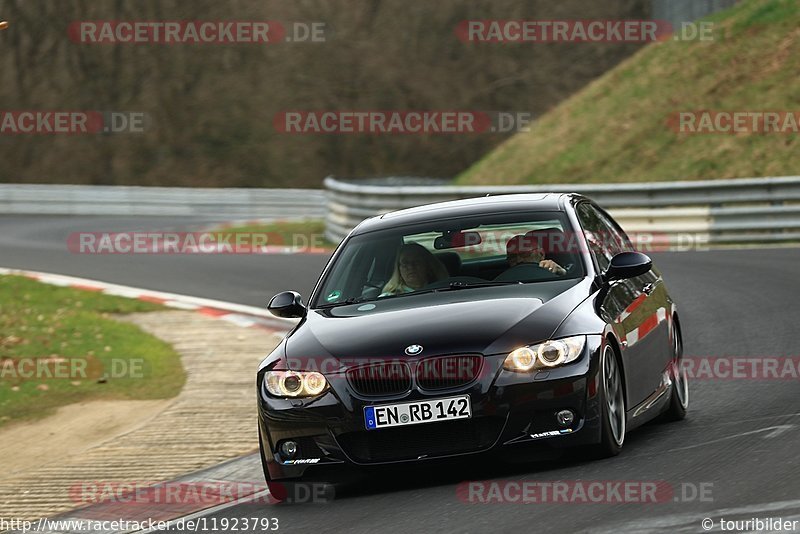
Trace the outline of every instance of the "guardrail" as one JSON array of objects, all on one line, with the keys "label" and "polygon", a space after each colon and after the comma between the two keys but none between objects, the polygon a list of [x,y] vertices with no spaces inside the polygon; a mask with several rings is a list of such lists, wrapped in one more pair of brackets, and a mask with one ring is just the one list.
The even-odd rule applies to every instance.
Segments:
[{"label": "guardrail", "polygon": [[434,202],[479,196],[534,192],[573,191],[587,195],[608,209],[628,232],[656,235],[673,245],[707,243],[711,244],[800,241],[800,177],[784,177],[705,181],[622,184],[579,184],[500,186],[451,186],[440,180],[433,185],[419,185],[431,181],[407,178],[376,179],[358,182],[338,180],[331,177],[324,179],[327,191],[304,189],[247,189],[177,188],[122,186],[46,185],[0,184],[0,214],[146,215],[199,216],[231,219],[326,218],[326,238],[337,243],[363,219],[390,211]]},{"label": "guardrail", "polygon": [[322,219],[325,215],[325,192],[321,190],[297,189],[183,188],[123,186],[48,185],[0,184],[0,213],[7,214],[137,215],[199,216],[232,218],[309,218]]},{"label": "guardrail", "polygon": [[800,241],[800,177],[777,177],[722,180],[612,184],[565,184],[509,186],[489,186],[401,185],[397,179],[390,179],[389,185],[380,185],[374,179],[369,183],[339,180],[329,176],[324,182],[328,193],[328,209],[326,217],[326,238],[337,243],[363,219],[393,210],[441,201],[480,196],[520,193],[555,192],[577,192],[594,199],[614,216],[628,232],[658,234],[674,245],[688,240],[692,243],[705,242],[710,244]]}]

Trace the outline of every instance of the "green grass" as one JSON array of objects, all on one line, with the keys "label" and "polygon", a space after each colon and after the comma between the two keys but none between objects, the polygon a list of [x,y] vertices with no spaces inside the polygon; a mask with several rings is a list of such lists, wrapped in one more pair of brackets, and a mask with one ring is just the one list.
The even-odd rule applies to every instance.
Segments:
[{"label": "green grass", "polygon": [[257,233],[266,235],[268,245],[333,249],[337,245],[329,241],[324,237],[325,225],[323,220],[304,220],[302,221],[285,221],[227,228],[222,232],[229,233]]},{"label": "green grass", "polygon": [[797,134],[723,134],[689,135],[676,132],[667,126],[667,118],[675,112],[705,110],[744,111],[800,111],[797,75],[800,70],[800,3],[795,0],[746,0],[735,7],[707,19],[715,23],[712,42],[683,42],[671,40],[649,45],[540,118],[530,131],[515,135],[457,177],[458,184],[528,184],[668,181],[765,176],[796,175],[800,169],[800,161],[797,157],[800,141]]},{"label": "green grass", "polygon": [[[81,401],[103,399],[165,399],[177,395],[185,381],[185,375],[178,355],[170,345],[144,332],[134,325],[114,320],[112,315],[165,309],[155,304],[78,289],[50,286],[19,276],[0,276],[0,426],[12,421],[44,417],[60,406]],[[44,359],[50,362],[39,370],[25,362],[38,362]],[[34,377],[21,376],[33,371]]]}]

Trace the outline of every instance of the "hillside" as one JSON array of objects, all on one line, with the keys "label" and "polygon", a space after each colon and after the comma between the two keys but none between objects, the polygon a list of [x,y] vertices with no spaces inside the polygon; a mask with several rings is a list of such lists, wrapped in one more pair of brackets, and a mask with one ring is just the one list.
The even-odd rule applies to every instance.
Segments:
[{"label": "hillside", "polygon": [[[574,18],[622,19],[648,17],[647,3],[640,0],[610,0],[588,4],[583,0],[452,0],[447,2],[278,0],[243,2],[239,0],[120,0],[101,2],[54,2],[50,0],[0,1],[0,19],[10,23],[0,36],[0,182],[239,187],[319,187],[323,178],[331,174],[350,177],[401,176],[451,177],[509,137],[506,133],[475,135],[288,134],[274,123],[286,111],[419,110],[505,110],[540,114],[640,49],[641,43],[591,43],[576,47],[568,42],[536,47],[462,42],[454,32],[461,20],[474,19]],[[198,21],[277,21],[285,30],[294,32],[298,23],[324,29],[321,40],[284,39],[268,44],[229,44],[97,43],[96,35],[81,43],[80,21]],[[81,110],[143,114],[146,118],[142,131],[85,135],[17,134],[3,128],[3,113],[27,111]]]},{"label": "hillside", "polygon": [[800,113],[800,3],[795,0],[748,0],[707,20],[715,23],[712,42],[683,42],[672,40],[651,44],[539,118],[531,130],[510,138],[456,178],[460,184],[506,184],[661,181],[786,175],[800,174],[800,137],[795,133],[780,133],[690,134],[677,131],[675,113],[690,111],[759,111]]}]

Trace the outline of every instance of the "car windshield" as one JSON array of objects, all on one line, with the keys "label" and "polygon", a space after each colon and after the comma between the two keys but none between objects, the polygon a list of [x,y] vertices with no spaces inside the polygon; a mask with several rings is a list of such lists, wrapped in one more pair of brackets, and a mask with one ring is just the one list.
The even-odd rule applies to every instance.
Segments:
[{"label": "car windshield", "polygon": [[563,212],[549,211],[475,216],[455,219],[433,220],[414,225],[370,232],[352,237],[344,244],[314,297],[312,307],[322,308],[419,294],[578,278],[584,276],[584,267],[576,245],[567,236],[575,236]]}]

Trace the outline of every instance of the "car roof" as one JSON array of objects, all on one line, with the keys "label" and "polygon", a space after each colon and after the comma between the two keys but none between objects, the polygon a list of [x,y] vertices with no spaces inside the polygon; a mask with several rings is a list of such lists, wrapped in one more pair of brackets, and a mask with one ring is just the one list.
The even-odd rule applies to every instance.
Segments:
[{"label": "car roof", "polygon": [[502,194],[448,201],[430,204],[389,212],[366,220],[359,224],[353,232],[355,234],[391,227],[447,218],[518,211],[564,211],[564,205],[562,201],[566,197],[583,198],[575,193],[524,193],[522,194]]}]

